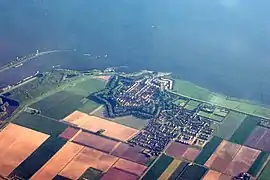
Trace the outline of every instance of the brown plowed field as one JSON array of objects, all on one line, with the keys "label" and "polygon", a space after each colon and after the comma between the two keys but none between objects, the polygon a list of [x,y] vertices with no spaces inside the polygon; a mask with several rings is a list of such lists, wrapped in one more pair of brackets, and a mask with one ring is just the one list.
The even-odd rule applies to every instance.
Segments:
[{"label": "brown plowed field", "polygon": [[37,172],[31,177],[31,180],[44,180],[48,179],[48,180],[52,179],[69,163],[84,147],[80,145],[71,142],[67,142],[48,162]]},{"label": "brown plowed field", "polygon": [[241,147],[241,145],[236,144],[223,140],[217,149],[214,154],[211,155],[211,156],[205,164],[205,165],[211,169],[224,173],[226,169],[232,161],[234,157]]},{"label": "brown plowed field", "polygon": [[236,155],[233,160],[227,168],[226,170],[226,174],[228,174],[232,176],[236,176],[237,175],[241,172],[247,172],[248,170],[251,166],[258,156],[260,152],[261,151],[257,150],[244,146],[243,145]]},{"label": "brown plowed field", "polygon": [[114,167],[131,173],[139,176],[143,174],[143,173],[147,168],[147,167],[140,164],[136,163],[123,159],[119,159],[113,166]]},{"label": "brown plowed field", "polygon": [[211,170],[210,169],[204,177],[203,180],[218,180],[221,174],[222,173],[215,171]]},{"label": "brown plowed field", "polygon": [[0,149],[1,147],[0,156],[0,174],[3,176],[7,176],[22,162],[44,142],[49,136],[49,135],[38,132],[24,127],[13,124],[9,124],[4,130],[0,132]]},{"label": "brown plowed field", "polygon": [[221,174],[218,180],[232,180],[232,177],[228,175],[224,174]]},{"label": "brown plowed field", "polygon": [[65,120],[78,126],[81,128],[94,132],[96,132],[100,130],[105,130],[102,134],[109,137],[117,139],[123,141],[125,141],[129,139],[139,132],[138,130],[110,121],[94,116],[89,115],[78,111],[74,111],[74,112],[65,118]]},{"label": "brown plowed field", "polygon": [[139,179],[139,177],[135,175],[125,172],[117,168],[110,168],[105,175],[102,176],[101,180],[135,180]]},{"label": "brown plowed field", "polygon": [[200,152],[200,150],[193,148],[188,148],[184,154],[183,153],[183,158],[184,158],[190,161],[194,161]]},{"label": "brown plowed field", "polygon": [[79,132],[79,129],[71,128],[73,127],[67,127],[69,128],[65,129],[65,131],[60,134],[59,137],[69,140],[70,139],[78,132]]},{"label": "brown plowed field", "polygon": [[141,153],[143,149],[139,147],[134,147],[127,145],[129,144],[121,143],[122,144],[118,145],[112,153],[112,155],[125,159],[141,164],[145,165],[147,162],[149,158],[145,156],[145,155]]},{"label": "brown plowed field", "polygon": [[85,147],[74,159],[70,162],[68,164],[59,174],[59,175],[72,179],[78,179],[87,169],[91,167],[105,172],[106,171],[118,160],[118,158],[113,156],[94,149]]},{"label": "brown plowed field", "polygon": [[172,142],[170,146],[166,149],[166,154],[173,157],[177,158],[181,158],[187,150],[189,146],[188,145],[177,142]]},{"label": "brown plowed field", "polygon": [[100,150],[107,153],[110,153],[118,143],[117,141],[112,140],[99,136],[85,132],[81,132],[73,139],[73,143],[74,142],[85,145],[85,146],[92,147],[92,148]]}]

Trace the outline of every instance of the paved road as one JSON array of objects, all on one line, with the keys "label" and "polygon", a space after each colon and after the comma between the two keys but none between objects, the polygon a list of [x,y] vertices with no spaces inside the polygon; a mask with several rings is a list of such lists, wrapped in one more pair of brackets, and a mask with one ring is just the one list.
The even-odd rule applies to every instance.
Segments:
[{"label": "paved road", "polygon": [[19,65],[28,61],[44,55],[46,55],[59,52],[64,52],[73,51],[75,50],[49,50],[51,51],[47,51],[41,52],[30,57],[14,63],[15,64],[9,65],[5,65],[0,68],[0,72],[3,72],[9,69],[14,68]]}]

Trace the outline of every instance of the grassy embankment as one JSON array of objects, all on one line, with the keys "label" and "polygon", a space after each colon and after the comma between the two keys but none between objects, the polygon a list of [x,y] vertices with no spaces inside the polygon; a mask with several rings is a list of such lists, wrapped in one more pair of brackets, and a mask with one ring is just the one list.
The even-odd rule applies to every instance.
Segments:
[{"label": "grassy embankment", "polygon": [[270,119],[270,108],[265,107],[261,105],[259,105],[251,101],[246,100],[242,100],[230,97],[212,92],[204,88],[198,86],[190,82],[178,79],[175,79],[174,82],[173,92],[200,102],[206,102],[222,107],[228,108],[228,109],[247,114],[264,118]]}]

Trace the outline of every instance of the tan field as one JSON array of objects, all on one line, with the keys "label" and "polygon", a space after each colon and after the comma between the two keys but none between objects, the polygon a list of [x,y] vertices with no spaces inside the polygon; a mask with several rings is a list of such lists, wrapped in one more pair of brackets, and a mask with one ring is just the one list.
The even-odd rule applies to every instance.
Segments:
[{"label": "tan field", "polygon": [[94,116],[83,113],[78,111],[75,111],[64,119],[67,121],[78,126],[78,127],[94,132],[96,132],[100,130],[105,130],[102,134],[109,137],[119,140],[124,141],[126,141],[132,137],[139,132],[138,130],[110,121]]},{"label": "tan field", "polygon": [[59,174],[59,175],[72,179],[78,179],[87,169],[91,167],[105,172],[106,171],[118,160],[118,158],[114,156],[104,153],[100,151],[85,147],[78,154],[75,158],[71,160]]},{"label": "tan field", "polygon": [[140,164],[136,163],[123,159],[120,159],[112,166],[118,168],[131,173],[139,176],[143,174],[143,173],[147,168],[147,167]]},{"label": "tan field", "polygon": [[6,177],[31,154],[50,136],[24,127],[13,124],[9,124],[1,133],[0,131],[0,150],[1,148],[0,157],[0,175],[4,176]]},{"label": "tan field", "polygon": [[85,147],[82,146],[71,142],[67,142],[48,162],[37,172],[31,177],[31,180],[50,180],[54,178],[73,158]]},{"label": "tan field", "polygon": [[222,173],[216,172],[218,171],[209,170],[205,176],[204,176],[203,180],[218,180],[221,174]]},{"label": "tan field", "polygon": [[180,164],[182,161],[177,159],[174,159],[167,168],[161,175],[158,179],[159,180],[166,180],[170,177]]}]

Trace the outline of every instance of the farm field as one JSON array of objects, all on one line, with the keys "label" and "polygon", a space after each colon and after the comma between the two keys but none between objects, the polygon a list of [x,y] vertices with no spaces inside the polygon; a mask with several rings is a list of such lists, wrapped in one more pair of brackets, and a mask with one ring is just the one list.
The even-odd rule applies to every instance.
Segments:
[{"label": "farm field", "polygon": [[148,164],[149,160],[151,160],[152,159],[148,157],[141,153],[143,149],[143,148],[137,146],[135,147],[129,145],[125,143],[120,143],[113,151],[111,154],[120,158],[121,158],[132,161],[133,162],[144,165]]},{"label": "farm field", "polygon": [[264,127],[258,126],[252,131],[252,132],[245,142],[245,145],[262,150],[263,151],[270,152],[270,129]]},{"label": "farm field", "polygon": [[90,130],[88,131],[96,132],[100,130],[105,130],[102,134],[109,137],[119,140],[124,141],[126,141],[139,132],[138,131],[138,130],[113,122],[94,116],[90,115],[77,111],[76,111],[71,114],[65,118],[65,121],[74,124],[83,129]]},{"label": "farm field", "polygon": [[85,179],[90,180],[97,180],[101,179],[102,175],[102,171],[101,171],[97,169],[92,168],[88,168],[79,179],[80,180],[87,180]]},{"label": "farm field", "polygon": [[111,179],[120,180],[137,180],[138,178],[139,177],[133,174],[131,174],[125,171],[123,171],[117,168],[110,168],[101,178],[101,180],[113,180]]},{"label": "farm field", "polygon": [[93,78],[89,78],[79,82],[75,84],[74,84],[70,87],[66,89],[66,91],[80,96],[87,97],[92,93],[100,90],[104,88],[107,82],[100,79]]},{"label": "farm field", "polygon": [[189,100],[184,107],[185,109],[190,110],[194,110],[196,107],[197,109],[197,107],[200,103],[201,102],[190,100]]},{"label": "farm field", "polygon": [[73,159],[83,148],[83,146],[71,142],[67,142],[57,153],[32,176],[31,179],[32,180],[48,179],[52,179],[65,167],[67,163]]},{"label": "farm field", "polygon": [[176,159],[174,159],[167,168],[161,175],[158,179],[161,180],[167,180],[177,168],[181,163],[183,161]]},{"label": "farm field", "polygon": [[241,172],[247,172],[252,166],[252,165],[256,160],[260,153],[260,151],[255,149],[244,146],[243,146],[229,142],[225,140],[223,140],[216,150],[207,161],[205,164],[209,169],[222,173],[229,175],[233,177],[238,175],[240,171]]},{"label": "farm field", "polygon": [[259,180],[269,180],[270,174],[270,161],[268,161],[268,162],[264,168],[258,179]]},{"label": "farm field", "polygon": [[[41,133],[24,127],[13,124],[9,124],[4,130],[0,132],[0,145],[1,149],[0,156],[1,159],[0,164],[0,175],[6,177],[13,172],[13,170],[17,168],[21,163],[37,149],[49,136],[46,134]],[[29,141],[29,137],[31,137],[31,141]]]},{"label": "farm field", "polygon": [[244,144],[246,140],[252,132],[256,127],[258,123],[259,121],[260,123],[260,118],[251,116],[248,116],[242,123],[234,133],[230,139],[231,142],[239,144]]},{"label": "farm field", "polygon": [[90,113],[96,109],[101,105],[93,101],[88,99],[84,99],[83,101],[82,99],[82,105],[78,108],[77,109],[77,110],[82,112],[85,113],[89,114]]},{"label": "farm field", "polygon": [[141,129],[147,125],[149,121],[148,119],[142,119],[132,116],[126,116],[122,117],[110,118],[106,116],[107,113],[105,108],[100,108],[102,109],[97,110],[93,115],[98,117],[106,119],[116,123],[136,129],[140,130]]},{"label": "farm field", "polygon": [[247,113],[248,114],[253,114],[257,116],[261,116],[263,117],[270,118],[270,108],[268,107],[264,107],[256,104],[250,101],[237,99],[228,97],[221,94],[214,93],[210,91],[209,90],[198,86],[190,82],[179,79],[174,79],[174,82],[173,91],[185,96],[186,96],[199,100],[208,102],[222,107],[226,107],[229,109],[235,110]]},{"label": "farm field", "polygon": [[54,136],[57,136],[63,132],[68,126],[68,125],[50,119],[42,116],[36,115],[31,114],[26,112],[22,112],[14,121],[11,121],[15,124],[17,124],[34,130],[47,134]]},{"label": "farm field", "polygon": [[105,82],[100,80],[94,79],[90,79],[88,78],[61,91],[51,95],[39,101],[32,105],[31,106],[32,108],[40,110],[42,114],[48,117],[56,119],[62,119],[74,111],[78,109],[82,109],[82,110],[87,112],[88,113],[92,111],[99,106],[98,104],[88,99],[87,98],[90,94],[101,89],[105,87]]},{"label": "farm field", "polygon": [[259,172],[263,167],[269,156],[269,154],[265,152],[261,152],[253,164],[248,171],[248,173],[255,177],[257,176]]},{"label": "farm field", "polygon": [[173,160],[173,158],[165,155],[163,154],[148,171],[142,179],[143,180],[147,180],[158,179],[167,168]]},{"label": "farm field", "polygon": [[188,165],[189,163],[185,161],[182,161],[171,175],[168,179],[169,180],[174,180],[179,178],[177,177],[181,177],[180,176],[185,169]]},{"label": "farm field", "polygon": [[132,174],[134,174],[138,176],[140,176],[145,172],[148,167],[145,166],[137,163],[134,163],[134,162],[123,159],[120,158],[113,166],[114,167],[124,171],[128,172]]},{"label": "farm field", "polygon": [[257,158],[261,151],[253,149],[248,147],[242,146],[241,148],[235,156],[233,160],[227,168],[226,170],[226,174],[228,174],[234,177],[235,175],[236,177],[239,173],[240,172],[247,172]]},{"label": "farm field", "polygon": [[180,179],[187,180],[185,179],[192,180],[201,180],[204,175],[207,171],[207,167],[206,169],[205,167],[194,164],[191,164],[187,166],[184,170],[180,176],[179,180]]},{"label": "farm field", "polygon": [[230,111],[226,117],[223,121],[222,123],[217,129],[214,135],[224,139],[229,140],[233,134],[245,119],[246,117],[246,115],[231,111]]},{"label": "farm field", "polygon": [[76,129],[71,127],[69,127],[65,129],[66,130],[62,132],[59,136],[60,137],[68,140],[72,139],[75,135],[81,132],[81,130],[80,129]]},{"label": "farm field", "polygon": [[201,152],[197,157],[194,162],[201,165],[204,165],[205,163],[212,154],[220,144],[222,141],[222,139],[218,137],[214,136],[205,146],[203,150]]},{"label": "farm field", "polygon": [[200,116],[211,119],[218,122],[222,122],[224,118],[223,116],[220,116],[213,113],[208,113],[203,111],[199,111],[198,114]]},{"label": "farm field", "polygon": [[194,98],[205,101],[209,101],[211,99],[212,95],[212,93],[206,89],[198,86],[190,82],[179,79],[174,79],[174,81],[173,90],[182,94],[185,96],[193,97]]},{"label": "farm field", "polygon": [[182,158],[190,161],[194,161],[200,152],[199,150],[189,146],[189,145],[184,144],[177,142],[172,142],[168,148],[165,150],[166,154],[170,156],[175,158],[182,159]]},{"label": "farm field", "polygon": [[73,142],[89,147],[94,148],[106,153],[110,153],[116,146],[117,144],[118,146],[118,141],[116,141],[92,134],[85,132],[80,132],[73,140]]},{"label": "farm field", "polygon": [[215,170],[219,172],[223,173],[232,161],[234,157],[237,153],[240,150],[241,146],[237,144],[234,144],[225,140],[223,140],[220,144],[216,150],[207,161],[205,164],[208,168]]},{"label": "farm field", "polygon": [[59,174],[60,175],[66,177],[70,179],[79,179],[84,172],[90,167],[100,170],[104,172],[108,170],[118,159],[117,157],[107,154],[97,150],[92,149],[92,148],[85,147],[63,168]]},{"label": "farm field", "polygon": [[203,180],[232,180],[233,177],[230,176],[226,174],[223,174],[219,172],[211,170],[209,170],[205,176],[204,175]]},{"label": "farm field", "polygon": [[66,141],[66,140],[53,136],[51,136],[42,144],[29,156],[10,174],[15,175],[16,175],[24,179],[28,179],[32,176],[49,160],[65,145]]}]

